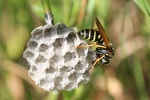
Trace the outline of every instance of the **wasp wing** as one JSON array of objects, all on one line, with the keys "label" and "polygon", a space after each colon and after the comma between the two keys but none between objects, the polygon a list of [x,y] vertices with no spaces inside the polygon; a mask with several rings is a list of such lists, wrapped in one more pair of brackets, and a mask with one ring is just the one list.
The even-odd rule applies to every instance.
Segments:
[{"label": "wasp wing", "polygon": [[109,39],[105,31],[104,30],[104,29],[97,17],[95,17],[95,21],[98,28],[98,30],[103,39],[105,44],[106,44],[106,48],[107,46],[109,53],[111,50],[109,42]]}]

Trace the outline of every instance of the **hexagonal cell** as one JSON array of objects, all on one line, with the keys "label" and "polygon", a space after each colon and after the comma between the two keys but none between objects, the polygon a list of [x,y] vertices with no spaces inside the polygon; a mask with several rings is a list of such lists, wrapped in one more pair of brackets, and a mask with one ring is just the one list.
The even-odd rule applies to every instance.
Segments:
[{"label": "hexagonal cell", "polygon": [[84,67],[82,63],[79,61],[75,67],[75,71],[78,72],[82,71]]},{"label": "hexagonal cell", "polygon": [[33,31],[31,32],[33,33],[31,33],[34,39],[38,39],[43,37],[43,30],[38,28],[37,28]]},{"label": "hexagonal cell", "polygon": [[54,82],[51,80],[47,79],[43,78],[45,79],[41,79],[38,83],[38,80],[36,84],[42,88],[44,88],[44,90],[49,91],[53,89],[54,87]]},{"label": "hexagonal cell", "polygon": [[61,84],[62,79],[63,78],[59,76],[54,79],[55,87],[55,88],[59,90],[63,88]]},{"label": "hexagonal cell", "polygon": [[[73,32],[71,32],[67,35],[69,36],[65,39],[69,38],[73,41],[75,41],[77,38],[76,34]],[[68,41],[67,41],[68,43],[70,42]]]},{"label": "hexagonal cell", "polygon": [[44,35],[45,39],[46,37],[50,37],[54,34],[54,30],[52,28],[48,28],[44,30]]},{"label": "hexagonal cell", "polygon": [[38,45],[38,43],[36,41],[32,40],[31,39],[28,43],[28,47],[31,49],[33,49],[37,47]]},{"label": "hexagonal cell", "polygon": [[29,51],[25,51],[23,55],[24,58],[30,58],[34,57],[34,54],[33,53]]},{"label": "hexagonal cell", "polygon": [[54,81],[56,84],[60,84],[61,80],[62,82],[62,77],[59,76],[55,78]]},{"label": "hexagonal cell", "polygon": [[31,66],[32,73],[33,72],[38,70],[36,67],[36,66]]},{"label": "hexagonal cell", "polygon": [[45,56],[40,55],[35,59],[35,63],[43,63],[47,61],[48,60],[43,57]]},{"label": "hexagonal cell", "polygon": [[68,72],[71,67],[72,66],[63,66],[60,70],[60,71],[62,74]]},{"label": "hexagonal cell", "polygon": [[49,46],[47,44],[43,43],[42,43],[39,48],[40,53],[41,52],[44,52],[49,49]]},{"label": "hexagonal cell", "polygon": [[50,63],[54,64],[55,63],[56,63],[62,59],[60,56],[55,55],[50,59]]},{"label": "hexagonal cell", "polygon": [[68,67],[70,66],[63,66],[60,70],[60,71],[62,74],[68,71]]},{"label": "hexagonal cell", "polygon": [[71,37],[67,37],[66,40],[68,44],[73,44],[74,41],[73,40]]},{"label": "hexagonal cell", "polygon": [[76,82],[77,78],[76,73],[72,73],[69,77],[69,80],[75,82]]},{"label": "hexagonal cell", "polygon": [[83,77],[86,78],[90,76],[90,74],[88,70],[87,70],[83,73]]},{"label": "hexagonal cell", "polygon": [[44,79],[41,79],[39,85],[42,86],[40,87],[45,86],[46,83],[48,83],[48,80]]},{"label": "hexagonal cell", "polygon": [[77,52],[79,57],[81,56],[85,56],[85,48],[77,48]]},{"label": "hexagonal cell", "polygon": [[61,84],[57,84],[55,83],[54,91],[55,90],[61,90],[63,88]]},{"label": "hexagonal cell", "polygon": [[55,72],[57,70],[53,67],[51,65],[48,69],[47,67],[45,71],[46,73],[47,74],[51,74]]},{"label": "hexagonal cell", "polygon": [[54,48],[55,49],[60,48],[63,44],[64,41],[66,41],[62,38],[57,38],[53,44]]},{"label": "hexagonal cell", "polygon": [[96,53],[93,51],[89,50],[88,53],[87,57],[85,58],[89,61],[94,62],[96,59]]},{"label": "hexagonal cell", "polygon": [[72,90],[72,88],[74,88],[72,83],[71,83],[67,85],[66,85],[64,89],[68,91]]},{"label": "hexagonal cell", "polygon": [[64,59],[64,61],[65,63],[69,61],[74,58],[76,58],[75,52],[67,52],[64,56],[65,61]]},{"label": "hexagonal cell", "polygon": [[65,24],[61,23],[62,24],[57,24],[57,34],[60,35],[64,34],[67,30],[68,32],[68,29]]},{"label": "hexagonal cell", "polygon": [[38,81],[38,80],[44,78],[42,77],[46,75],[42,73],[44,72],[38,68],[40,67],[35,66],[31,66],[30,70],[28,72],[29,75],[33,80]]}]

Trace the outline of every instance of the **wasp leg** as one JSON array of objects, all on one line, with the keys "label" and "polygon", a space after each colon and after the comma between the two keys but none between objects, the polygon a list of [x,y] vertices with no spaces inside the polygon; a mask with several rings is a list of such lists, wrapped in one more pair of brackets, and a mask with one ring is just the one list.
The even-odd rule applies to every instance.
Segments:
[{"label": "wasp leg", "polygon": [[101,60],[105,55],[104,55],[99,58],[97,58],[92,67],[90,70],[90,73],[92,71],[97,62]]},{"label": "wasp leg", "polygon": [[91,47],[95,47],[106,48],[105,46],[94,44],[90,45],[84,46],[77,46],[77,48],[84,48]]}]

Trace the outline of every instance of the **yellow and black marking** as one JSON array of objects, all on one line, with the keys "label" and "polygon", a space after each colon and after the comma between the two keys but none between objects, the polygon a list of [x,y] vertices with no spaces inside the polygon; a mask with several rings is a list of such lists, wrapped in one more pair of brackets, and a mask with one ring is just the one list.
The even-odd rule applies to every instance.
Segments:
[{"label": "yellow and black marking", "polygon": [[95,20],[98,30],[90,29],[85,29],[78,32],[77,34],[85,39],[95,42],[96,42],[96,44],[92,44],[87,46],[77,46],[77,48],[81,48],[90,47],[96,47],[95,51],[96,55],[96,59],[90,71],[93,70],[93,69],[96,64],[96,63],[100,61],[101,63],[101,65],[108,64],[113,56],[114,54],[114,50],[113,43],[112,45],[109,41],[109,38],[107,36],[107,34],[106,34],[104,29],[100,22],[97,18],[96,16]]},{"label": "yellow and black marking", "polygon": [[101,43],[102,44],[104,42],[100,34],[99,35],[99,31],[92,29],[84,29],[86,30],[82,30],[77,33],[77,34],[85,39],[95,42]]}]

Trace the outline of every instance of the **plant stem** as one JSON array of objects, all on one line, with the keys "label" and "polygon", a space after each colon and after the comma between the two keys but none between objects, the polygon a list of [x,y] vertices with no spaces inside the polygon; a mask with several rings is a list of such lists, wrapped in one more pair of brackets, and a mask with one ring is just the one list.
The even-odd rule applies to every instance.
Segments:
[{"label": "plant stem", "polygon": [[48,24],[54,25],[52,24],[54,24],[54,20],[53,16],[50,5],[49,0],[42,0],[42,4],[45,18],[45,22]]}]

